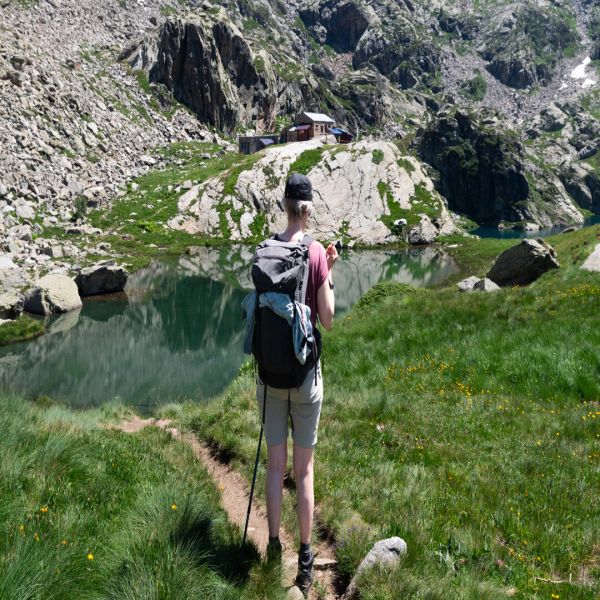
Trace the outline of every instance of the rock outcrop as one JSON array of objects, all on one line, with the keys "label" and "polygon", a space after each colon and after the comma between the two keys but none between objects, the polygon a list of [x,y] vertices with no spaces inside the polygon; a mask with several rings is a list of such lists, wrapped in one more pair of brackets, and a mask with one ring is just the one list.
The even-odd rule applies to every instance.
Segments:
[{"label": "rock outcrop", "polygon": [[87,296],[112,293],[120,292],[124,290],[128,276],[128,272],[124,267],[115,265],[114,261],[109,261],[83,268],[74,279],[81,296]]},{"label": "rock outcrop", "polygon": [[526,285],[534,281],[549,270],[556,269],[560,266],[553,248],[541,238],[536,240],[528,239],[522,240],[521,243],[506,250],[498,256],[486,276],[501,287],[509,286]]},{"label": "rock outcrop", "polygon": [[37,282],[35,287],[26,294],[24,309],[28,312],[41,315],[48,315],[67,312],[80,308],[82,304],[78,291],[77,286],[71,278],[61,274],[50,274],[43,277]]},{"label": "rock outcrop", "polygon": [[[461,110],[442,113],[427,129],[420,131],[418,146],[421,157],[440,172],[440,192],[446,197],[450,209],[467,215],[479,223],[496,224],[503,222],[533,221],[545,225],[578,223],[583,222],[583,217],[557,178],[549,182],[541,172],[537,178],[532,175],[537,172],[534,165],[529,165],[523,146],[514,135],[503,129],[502,124],[492,115],[476,117]],[[535,178],[535,187],[530,183]]]},{"label": "rock outcrop", "polygon": [[[156,51],[147,52],[148,44],[144,44],[136,49],[128,56],[124,56],[131,64],[149,68],[149,78],[151,82],[164,84],[178,100],[194,111],[202,121],[222,130],[232,131],[239,125],[254,122],[258,128],[269,129],[274,125],[276,98],[273,80],[269,81],[265,73],[259,71],[256,65],[257,59],[239,29],[229,21],[217,21],[207,26],[201,21],[167,21],[161,27]],[[140,52],[144,52],[146,57],[157,56],[154,64],[144,64],[145,60],[140,60]]]},{"label": "rock outcrop", "polygon": [[[420,215],[422,210],[436,211],[441,225],[435,231],[449,233],[455,229],[443,201],[433,188],[433,184],[414,157],[403,156],[394,144],[386,142],[364,142],[343,146],[330,147],[318,140],[271,148],[259,160],[234,174],[220,175],[192,188],[180,197],[178,206],[180,214],[169,221],[169,226],[195,234],[212,235],[221,234],[235,240],[264,235],[271,231],[281,230],[286,225],[281,203],[287,174],[302,163],[312,183],[314,191],[314,213],[309,222],[310,233],[321,239],[349,238],[369,244],[380,243],[396,239],[391,230],[391,210],[397,210],[404,214]],[[433,240],[433,229],[427,225],[427,243]],[[424,214],[424,222],[432,223]],[[418,188],[422,198],[415,196]],[[430,208],[422,205],[426,199]]]}]

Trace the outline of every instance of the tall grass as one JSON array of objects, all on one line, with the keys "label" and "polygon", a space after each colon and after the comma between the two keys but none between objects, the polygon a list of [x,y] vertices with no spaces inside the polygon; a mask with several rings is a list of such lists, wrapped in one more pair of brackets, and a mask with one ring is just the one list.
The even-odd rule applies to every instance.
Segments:
[{"label": "tall grass", "polygon": [[155,428],[131,435],[98,427],[108,414],[96,413],[77,414],[58,408],[37,408],[15,398],[0,398],[0,598],[6,600],[95,598],[132,599],[197,599],[278,598],[277,574],[259,564],[256,550],[251,546],[242,547],[239,531],[231,526],[218,505],[218,493],[208,475],[199,467],[189,449]]}]

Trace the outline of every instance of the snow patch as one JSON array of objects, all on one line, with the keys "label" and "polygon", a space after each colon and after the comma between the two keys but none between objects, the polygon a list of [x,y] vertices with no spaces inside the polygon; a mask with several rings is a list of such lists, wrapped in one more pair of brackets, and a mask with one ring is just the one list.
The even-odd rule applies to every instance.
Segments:
[{"label": "snow patch", "polygon": [[582,79],[586,78],[586,69],[590,62],[591,62],[591,58],[588,56],[578,65],[572,70],[571,74],[571,78],[578,79]]}]

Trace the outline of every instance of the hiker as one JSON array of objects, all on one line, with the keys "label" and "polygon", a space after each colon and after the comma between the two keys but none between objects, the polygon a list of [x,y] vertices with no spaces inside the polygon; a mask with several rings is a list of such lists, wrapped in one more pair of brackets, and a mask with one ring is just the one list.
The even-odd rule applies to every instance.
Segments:
[{"label": "hiker", "polygon": [[[253,348],[258,365],[257,387],[256,396],[267,442],[267,466],[266,491],[269,540],[266,556],[270,559],[280,557],[282,550],[279,538],[282,504],[283,479],[287,465],[288,422],[291,427],[293,442],[293,468],[297,494],[297,506],[301,545],[299,552],[296,584],[306,597],[312,583],[314,557],[310,546],[314,505],[313,473],[314,453],[323,395],[323,385],[320,361],[320,336],[317,326],[317,319],[328,330],[332,328],[334,312],[334,286],[331,273],[339,254],[331,243],[326,250],[321,244],[305,235],[305,230],[313,209],[312,185],[306,176],[294,173],[290,175],[286,183],[283,205],[287,215],[287,226],[285,231],[264,242],[258,247],[253,268],[253,278],[259,294],[254,296],[256,304],[262,307],[266,305],[272,310],[262,311],[254,323],[255,329],[260,327],[261,348],[256,349],[256,337]],[[260,293],[260,271],[261,247],[266,261],[272,260],[274,253],[281,252],[287,261],[297,261],[300,274],[305,270],[303,278],[288,295]],[[269,372],[268,354],[278,342],[278,334],[263,322],[268,319],[276,325],[285,320],[279,317],[287,310],[294,327],[292,335],[295,355],[291,378],[278,379],[274,366]],[[280,275],[282,262],[275,266],[268,278],[269,284]],[[269,360],[276,362],[276,357]]]}]

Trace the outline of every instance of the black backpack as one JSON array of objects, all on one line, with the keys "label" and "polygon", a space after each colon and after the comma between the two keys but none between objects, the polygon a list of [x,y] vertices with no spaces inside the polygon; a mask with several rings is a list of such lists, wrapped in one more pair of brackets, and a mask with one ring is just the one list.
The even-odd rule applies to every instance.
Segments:
[{"label": "black backpack", "polygon": [[257,297],[252,344],[252,352],[257,362],[260,379],[267,385],[276,388],[287,389],[301,386],[309,372],[314,369],[316,380],[317,364],[321,351],[320,333],[315,326],[313,330],[313,337],[308,339],[309,353],[304,365],[296,359],[291,325],[269,308],[259,306],[260,293],[269,292],[276,292],[288,295],[291,300],[305,304],[309,270],[309,247],[313,240],[306,235],[300,243],[282,242],[275,236],[258,245],[252,265],[252,277],[257,293]]}]

